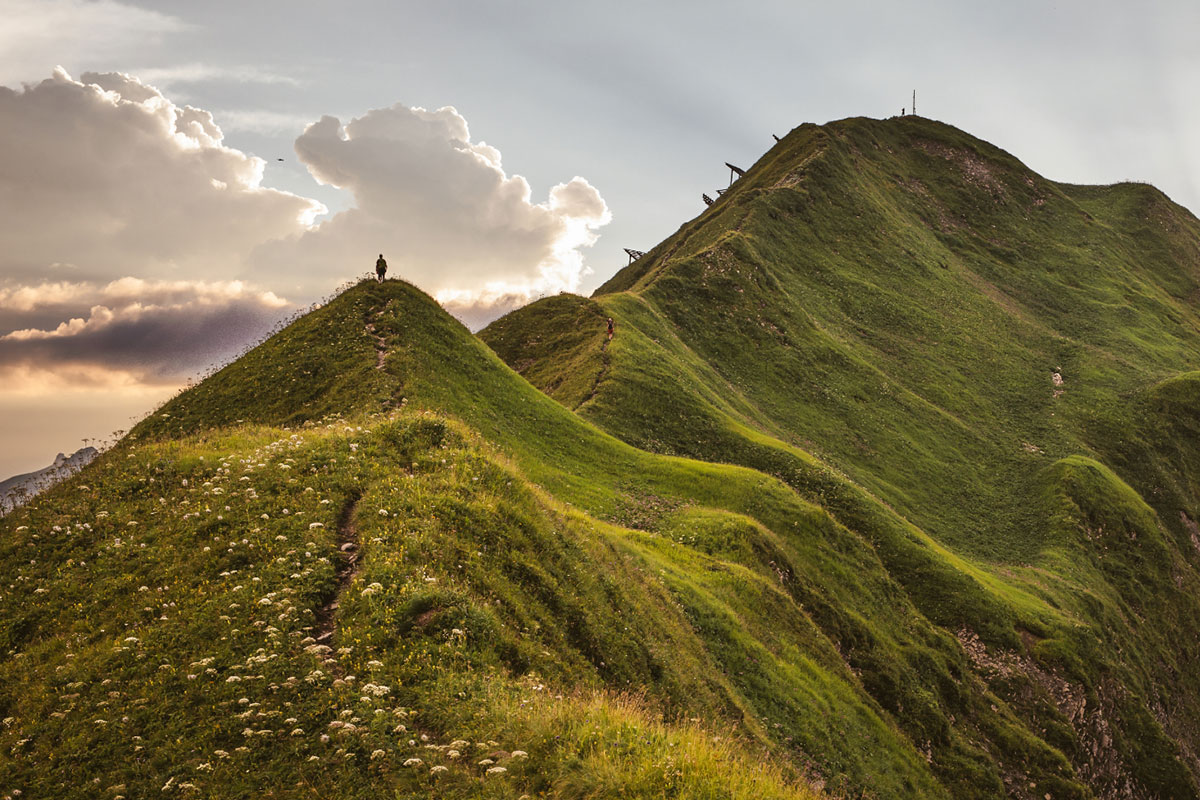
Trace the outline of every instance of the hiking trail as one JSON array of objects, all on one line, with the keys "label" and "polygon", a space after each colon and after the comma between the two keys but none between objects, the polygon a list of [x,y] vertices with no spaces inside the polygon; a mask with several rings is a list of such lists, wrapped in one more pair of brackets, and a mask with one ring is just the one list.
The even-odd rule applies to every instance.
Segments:
[{"label": "hiking trail", "polygon": [[337,613],[342,596],[358,572],[359,548],[359,538],[354,516],[360,497],[357,493],[348,498],[339,516],[337,524],[337,541],[336,584],[326,603],[316,611],[312,635],[317,644],[329,645],[335,634]]},{"label": "hiking trail", "polygon": [[[377,333],[374,321],[368,321],[364,326],[367,333],[375,339],[376,343],[376,354],[377,358],[376,362],[375,369],[380,370],[384,368],[387,346],[385,338]],[[375,316],[378,316],[382,311],[376,312]]]}]

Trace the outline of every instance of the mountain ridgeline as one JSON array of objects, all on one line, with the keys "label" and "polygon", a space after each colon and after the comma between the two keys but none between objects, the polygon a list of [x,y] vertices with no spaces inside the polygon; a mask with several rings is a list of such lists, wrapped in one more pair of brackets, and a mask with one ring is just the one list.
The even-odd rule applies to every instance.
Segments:
[{"label": "mountain ridgeline", "polygon": [[156,411],[81,473],[0,520],[0,797],[315,797],[1154,798],[1200,797],[1200,350],[1200,222],[1149,185],[1069,186],[1037,176],[1008,154],[939,122],[904,117],[801,126],[782,139],[712,205],[587,298],[560,294],[514,312],[473,336],[426,295],[402,281],[358,284]]}]

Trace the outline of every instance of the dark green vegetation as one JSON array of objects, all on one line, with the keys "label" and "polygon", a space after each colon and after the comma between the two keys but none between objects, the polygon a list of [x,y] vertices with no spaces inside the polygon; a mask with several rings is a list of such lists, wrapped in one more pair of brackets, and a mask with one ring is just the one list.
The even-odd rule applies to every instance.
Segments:
[{"label": "dark green vegetation", "polygon": [[[795,129],[715,204],[589,299],[559,295],[507,316],[475,338],[423,294],[402,282],[361,283],[166,405],[79,475],[0,522],[0,796],[426,797],[1196,797],[1200,763],[1198,503],[1200,456],[1199,223],[1148,186],[1064,187],[1033,175],[1007,154],[935,122],[909,118],[854,121]],[[606,344],[604,317],[617,318],[617,338]]]}]

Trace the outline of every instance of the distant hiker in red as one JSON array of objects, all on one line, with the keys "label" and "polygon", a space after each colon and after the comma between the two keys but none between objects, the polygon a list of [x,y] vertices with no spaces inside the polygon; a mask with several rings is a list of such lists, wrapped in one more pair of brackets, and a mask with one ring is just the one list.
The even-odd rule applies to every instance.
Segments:
[{"label": "distant hiker in red", "polygon": [[607,337],[610,341],[613,337],[615,328],[614,321],[610,316],[607,320]]},{"label": "distant hiker in red", "polygon": [[376,273],[378,282],[382,283],[386,274],[387,264],[381,253],[376,263]]}]

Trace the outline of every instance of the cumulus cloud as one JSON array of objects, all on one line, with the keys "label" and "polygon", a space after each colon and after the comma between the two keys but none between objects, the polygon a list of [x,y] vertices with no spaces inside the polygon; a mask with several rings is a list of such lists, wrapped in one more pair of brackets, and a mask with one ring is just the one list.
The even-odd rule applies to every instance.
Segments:
[{"label": "cumulus cloud", "polygon": [[345,124],[330,115],[309,126],[296,141],[295,150],[316,180],[351,192],[356,204],[290,242],[262,247],[257,256],[268,263],[287,264],[311,274],[331,270],[354,274],[370,268],[378,251],[384,253],[393,272],[461,308],[470,304],[470,298],[524,297],[577,288],[586,271],[582,249],[596,242],[597,230],[612,219],[601,194],[582,176],[552,187],[545,201],[533,202],[531,186],[523,176],[506,174],[499,150],[482,142],[472,142],[466,120],[451,106],[434,111],[397,105],[371,111]]},{"label": "cumulus cloud", "polygon": [[324,208],[314,200],[261,186],[265,162],[223,145],[223,133],[209,111],[171,103],[158,90],[126,74],[86,73],[77,81],[58,68],[51,78],[18,91],[0,86],[0,207],[0,240],[6,242],[0,265],[11,278],[29,280],[54,263],[72,263],[87,277],[134,273],[149,277],[189,276],[201,270],[206,277],[237,277],[244,269],[245,255],[261,242],[301,232]]},{"label": "cumulus cloud", "polygon": [[295,148],[315,180],[349,191],[356,205],[315,226],[313,220],[326,209],[314,200],[262,186],[265,162],[226,145],[218,119],[207,110],[173,103],[161,91],[136,77],[119,73],[85,73],[77,80],[60,68],[48,79],[19,89],[0,88],[0,276],[0,395],[25,387],[105,386],[114,390],[177,384],[255,340],[293,306],[275,294],[236,279],[254,271],[256,285],[279,287],[292,297],[310,298],[371,267],[379,251],[390,260],[392,275],[408,278],[432,293],[473,329],[541,294],[576,289],[586,269],[582,255],[611,217],[601,194],[582,177],[557,184],[537,203],[525,177],[506,174],[498,149],[471,139],[466,120],[450,106],[433,111],[402,106],[374,110],[345,124],[330,116],[306,127]]},{"label": "cumulus cloud", "polygon": [[[266,333],[291,307],[290,303],[274,294],[238,281],[223,282],[153,281],[125,278],[105,284],[58,282],[0,289],[0,383],[13,388],[34,385],[93,385],[118,387],[136,384],[177,385],[205,367],[223,360]],[[40,326],[18,327],[23,317],[40,314],[61,321]]]},{"label": "cumulus cloud", "polygon": [[[316,181],[348,191],[355,205],[314,226],[326,209],[316,200],[262,186],[266,162],[225,145],[219,121],[207,110],[174,103],[151,84],[122,73],[84,73],[77,81],[60,68],[48,79],[19,90],[0,87],[0,229],[0,268],[9,280],[28,284],[66,273],[75,282],[132,274],[153,279],[231,279],[252,274],[296,296],[314,296],[369,268],[380,251],[389,259],[393,275],[409,278],[474,325],[542,294],[576,289],[587,272],[583,253],[612,217],[600,193],[582,176],[556,185],[538,202],[524,176],[506,174],[498,149],[472,139],[465,119],[451,106],[432,111],[400,105],[371,111],[344,124],[330,115],[308,126],[295,142],[296,151]],[[292,125],[297,119],[255,114],[229,117],[243,127]],[[193,64],[179,74],[209,74]]]}]

